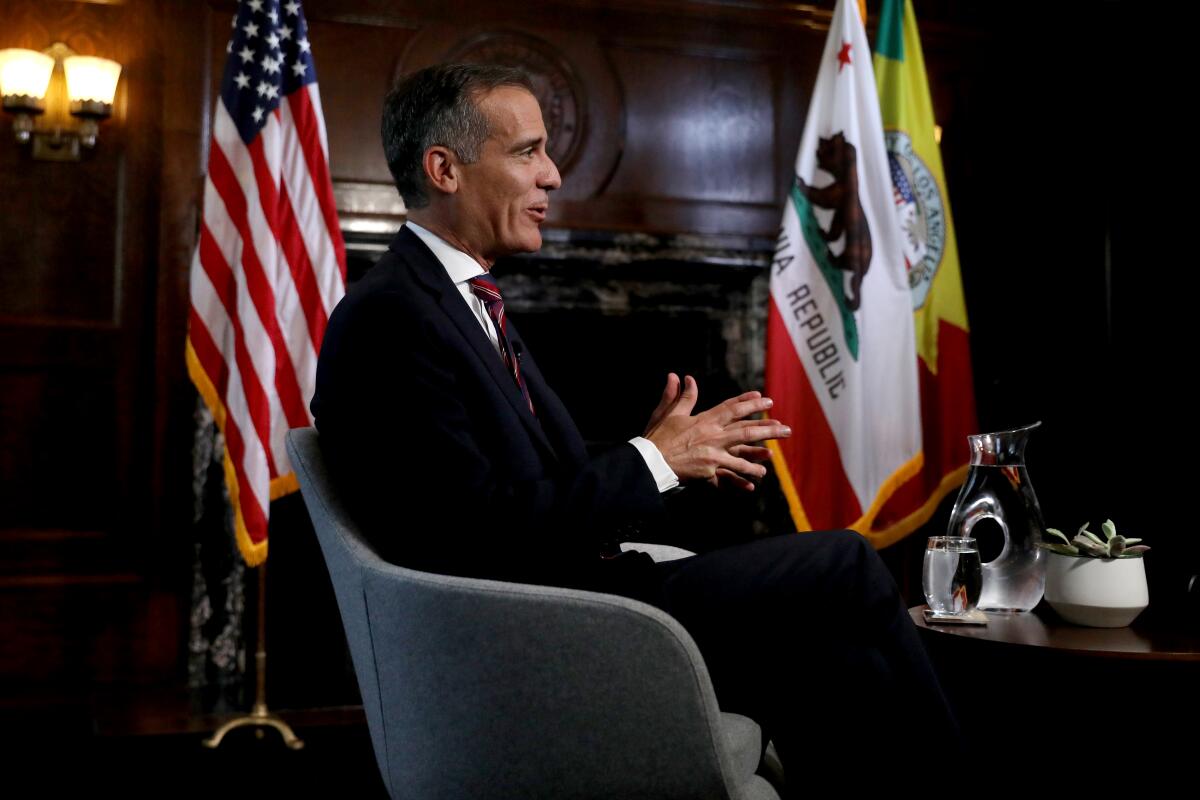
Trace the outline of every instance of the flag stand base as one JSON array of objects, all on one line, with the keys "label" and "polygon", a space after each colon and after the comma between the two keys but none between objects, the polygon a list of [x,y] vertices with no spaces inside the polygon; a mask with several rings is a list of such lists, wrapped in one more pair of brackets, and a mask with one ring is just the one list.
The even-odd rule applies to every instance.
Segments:
[{"label": "flag stand base", "polygon": [[250,726],[255,728],[255,736],[260,739],[264,737],[264,728],[275,729],[281,736],[288,749],[297,750],[304,748],[304,741],[298,738],[287,723],[269,712],[266,702],[266,629],[265,603],[266,591],[266,567],[265,563],[258,567],[259,578],[256,665],[256,688],[255,701],[250,714],[237,717],[225,722],[208,738],[201,743],[207,748],[217,748],[227,733],[237,728]]}]

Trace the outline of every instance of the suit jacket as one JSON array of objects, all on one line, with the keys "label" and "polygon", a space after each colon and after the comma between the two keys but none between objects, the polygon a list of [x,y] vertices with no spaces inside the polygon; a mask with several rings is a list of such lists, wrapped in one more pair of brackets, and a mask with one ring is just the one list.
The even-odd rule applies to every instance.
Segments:
[{"label": "suit jacket", "polygon": [[436,257],[412,231],[402,228],[381,260],[350,291],[331,315],[320,354],[312,410],[325,455],[350,511],[381,555],[395,563],[435,572],[589,588],[611,588],[614,570],[629,574],[622,580],[637,581],[646,575],[649,559],[600,560],[600,544],[625,522],[660,515],[664,509],[651,472],[634,446],[626,444],[591,458],[576,425],[544,378],[510,318],[507,330],[538,416],[531,414],[510,372]]}]

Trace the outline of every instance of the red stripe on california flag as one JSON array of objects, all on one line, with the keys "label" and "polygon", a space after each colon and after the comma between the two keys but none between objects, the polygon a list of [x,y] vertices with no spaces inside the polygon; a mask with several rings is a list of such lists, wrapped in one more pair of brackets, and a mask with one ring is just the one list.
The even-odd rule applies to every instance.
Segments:
[{"label": "red stripe on california flag", "polygon": [[327,320],[327,314],[315,278],[313,267],[296,220],[286,185],[281,183],[279,202],[279,239],[285,259],[291,272],[315,352],[319,352]]},{"label": "red stripe on california flag", "polygon": [[315,194],[318,199],[330,240],[334,248],[337,263],[344,282],[346,278],[346,263],[345,248],[339,224],[329,171],[321,143],[317,120],[309,94],[309,89],[301,89],[288,96],[287,100]]},{"label": "red stripe on california flag", "polygon": [[[206,223],[202,223],[199,247],[201,264],[213,285],[233,328],[234,355],[248,411],[257,436],[265,453],[270,474],[274,477],[277,473],[270,447],[270,403],[245,344],[245,337],[236,305],[236,296],[229,290],[234,288],[232,273]],[[222,390],[222,396],[227,408],[229,404]],[[248,252],[251,248],[243,248],[243,253]]]},{"label": "red stripe on california flag", "polygon": [[815,530],[845,527],[861,517],[862,509],[844,470],[838,445],[776,305],[772,297],[768,310],[766,390],[774,402],[770,417],[789,425],[793,432],[791,437],[777,441],[792,474],[791,478],[810,524]]},{"label": "red stripe on california flag", "polygon": [[[242,263],[246,289],[252,301],[275,354],[275,367],[274,384],[286,417],[291,427],[305,427],[309,423],[290,356],[280,330],[277,314],[275,296],[253,243],[254,239],[249,223],[247,204],[231,166],[219,146],[213,146],[210,151],[209,176],[224,202],[230,220],[243,239]],[[263,157],[260,137],[247,146],[256,172],[265,172],[266,184],[270,184],[271,178]],[[255,176],[260,197],[264,196],[264,176],[260,174]],[[264,447],[270,448],[269,436],[264,439]],[[272,469],[272,477],[278,474]]]}]

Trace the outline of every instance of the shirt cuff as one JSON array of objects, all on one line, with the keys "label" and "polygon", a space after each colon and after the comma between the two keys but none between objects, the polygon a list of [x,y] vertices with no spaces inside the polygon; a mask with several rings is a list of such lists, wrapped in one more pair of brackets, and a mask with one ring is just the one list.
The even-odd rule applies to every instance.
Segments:
[{"label": "shirt cuff", "polygon": [[678,478],[668,465],[658,448],[648,439],[641,437],[635,437],[629,441],[640,453],[655,480],[660,493],[664,493],[679,487],[680,483]]}]

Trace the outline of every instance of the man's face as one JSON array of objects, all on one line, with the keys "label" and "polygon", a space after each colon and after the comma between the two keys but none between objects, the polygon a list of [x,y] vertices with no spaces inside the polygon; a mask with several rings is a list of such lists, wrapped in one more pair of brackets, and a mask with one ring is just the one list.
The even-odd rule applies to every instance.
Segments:
[{"label": "man's face", "polygon": [[500,86],[479,99],[479,108],[489,121],[491,134],[481,148],[479,159],[474,164],[460,164],[461,175],[457,198],[463,227],[470,231],[471,243],[488,262],[513,253],[538,251],[542,243],[540,227],[548,211],[548,193],[562,185],[557,168],[546,152],[547,135],[538,103],[532,94],[520,87]]}]

